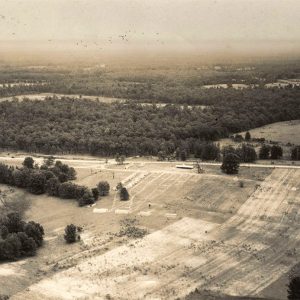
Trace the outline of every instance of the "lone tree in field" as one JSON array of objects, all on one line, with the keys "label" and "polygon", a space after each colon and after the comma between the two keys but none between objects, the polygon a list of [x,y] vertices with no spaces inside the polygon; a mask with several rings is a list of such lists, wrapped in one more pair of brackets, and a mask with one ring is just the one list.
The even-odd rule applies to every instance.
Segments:
[{"label": "lone tree in field", "polygon": [[23,162],[23,166],[29,168],[29,169],[33,169],[34,167],[34,161],[32,157],[26,157]]},{"label": "lone tree in field", "polygon": [[99,195],[102,196],[107,196],[109,194],[110,186],[108,182],[106,181],[100,181],[98,184]]},{"label": "lone tree in field", "polygon": [[288,299],[291,300],[299,300],[300,298],[300,278],[299,276],[291,279],[288,286]]},{"label": "lone tree in field", "polygon": [[247,131],[245,135],[245,141],[250,141],[251,140],[251,136],[249,132]]},{"label": "lone tree in field", "polygon": [[262,159],[268,159],[269,157],[270,151],[270,147],[264,144],[263,144],[260,149],[259,152],[259,158]]},{"label": "lone tree in field", "polygon": [[282,147],[281,147],[277,145],[273,145],[271,148],[271,159],[278,159],[282,157],[283,153]]},{"label": "lone tree in field", "polygon": [[77,227],[75,225],[71,224],[69,225],[67,225],[65,229],[65,233],[64,238],[65,239],[67,243],[72,243],[76,242],[77,239],[79,239],[79,235],[77,233]]},{"label": "lone tree in field", "polygon": [[224,173],[229,174],[237,174],[239,169],[239,158],[236,154],[232,153],[227,153],[223,158],[223,162],[221,166],[221,169]]},{"label": "lone tree in field", "polygon": [[120,191],[120,198],[122,201],[126,201],[129,200],[129,194],[126,188],[124,187],[122,187]]}]

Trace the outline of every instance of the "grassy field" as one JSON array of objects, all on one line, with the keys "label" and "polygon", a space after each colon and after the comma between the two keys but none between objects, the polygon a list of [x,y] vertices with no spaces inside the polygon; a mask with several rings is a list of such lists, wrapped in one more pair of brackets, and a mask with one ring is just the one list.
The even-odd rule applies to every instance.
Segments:
[{"label": "grassy field", "polygon": [[[68,160],[68,164],[75,167],[78,173],[77,183],[93,187],[101,180],[107,180],[111,187],[110,195],[99,200],[95,206],[79,208],[74,200],[64,200],[46,196],[33,196],[17,189],[18,197],[30,198],[31,206],[25,217],[41,223],[45,229],[45,244],[39,251],[36,257],[0,265],[1,294],[13,295],[12,299],[79,299],[101,299],[105,297],[135,299],[172,299],[185,296],[197,288],[201,291],[208,291],[226,299],[222,294],[273,297],[276,291],[267,289],[269,285],[280,279],[299,258],[297,253],[287,257],[284,255],[298,245],[298,240],[293,238],[299,233],[295,221],[298,217],[297,213],[299,181],[299,170],[242,167],[237,177],[222,174],[218,166],[205,166],[205,173],[199,175],[193,170],[180,170],[175,168],[175,163],[158,163],[139,159],[122,166],[116,165],[111,161],[106,165],[104,160]],[[64,227],[71,223],[84,227],[79,244],[67,245],[63,240]],[[119,234],[124,228],[124,220],[129,220],[138,229],[146,229],[148,234],[144,238],[134,239]],[[131,196],[129,201],[121,202],[114,188],[120,180],[127,187]],[[285,294],[279,291],[286,282],[282,281],[275,288],[282,298]],[[20,158],[5,158],[12,164],[20,164]],[[240,181],[244,181],[244,187],[240,188]]]},{"label": "grassy field", "polygon": [[[276,141],[282,144],[290,143],[291,144],[300,145],[300,120],[291,120],[293,121],[280,122],[269,124],[262,127],[256,128],[249,131],[253,139],[254,138],[264,138],[268,141]],[[240,134],[245,134],[245,131]]]}]

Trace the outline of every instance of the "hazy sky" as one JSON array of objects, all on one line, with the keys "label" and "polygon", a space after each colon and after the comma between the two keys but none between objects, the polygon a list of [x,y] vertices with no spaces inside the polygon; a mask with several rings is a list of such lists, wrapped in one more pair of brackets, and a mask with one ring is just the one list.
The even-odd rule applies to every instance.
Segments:
[{"label": "hazy sky", "polygon": [[172,47],[177,46],[196,49],[213,42],[228,47],[238,43],[255,47],[261,44],[280,41],[284,43],[288,43],[291,47],[300,40],[300,0],[135,0],[4,0],[0,0],[0,47],[4,47],[4,42],[29,41],[42,41],[50,47],[57,47],[59,41],[67,41],[72,47],[80,49],[91,48],[102,50],[108,49],[114,46],[121,47]]}]

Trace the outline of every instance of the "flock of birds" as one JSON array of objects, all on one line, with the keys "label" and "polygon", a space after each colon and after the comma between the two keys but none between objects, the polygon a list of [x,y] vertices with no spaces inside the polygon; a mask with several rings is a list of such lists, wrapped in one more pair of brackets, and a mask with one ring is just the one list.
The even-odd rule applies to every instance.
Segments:
[{"label": "flock of birds", "polygon": [[[103,46],[107,44],[115,44],[113,43],[120,44],[120,42],[122,42],[130,44],[130,42],[135,40],[139,38],[139,34],[141,38],[142,37],[145,36],[145,32],[139,32],[129,30],[127,31],[126,31],[122,34],[116,35],[112,35],[102,39],[101,41],[87,41],[82,39],[78,41],[75,42],[75,46],[80,47],[86,48],[91,47],[96,47],[100,50],[104,50]],[[158,32],[154,32],[155,39],[153,39],[153,33],[152,36],[152,40],[160,44],[164,44],[164,42],[158,37],[160,37],[160,33]],[[50,42],[53,40],[47,40]]]},{"label": "flock of birds", "polygon": [[[104,50],[103,46],[106,46],[108,42],[108,44],[114,44],[114,43],[118,44],[121,42],[128,43],[133,42],[138,40],[142,37],[146,36],[145,32],[138,32],[135,30],[128,30],[121,34],[113,36],[109,36],[98,41],[93,41],[80,39],[80,40],[74,42],[74,46],[82,48],[96,48],[100,50]],[[148,34],[148,38],[150,37],[152,43],[154,42],[163,46],[164,42],[160,37],[160,32],[152,32],[149,37],[149,32]],[[13,22],[20,25],[20,21],[13,17],[9,17],[0,14],[0,21],[6,21]],[[48,39],[48,43],[55,42],[55,39]],[[14,36],[17,34],[13,31],[10,35]],[[21,25],[28,26],[25,23]],[[147,45],[150,44],[148,40]]]}]

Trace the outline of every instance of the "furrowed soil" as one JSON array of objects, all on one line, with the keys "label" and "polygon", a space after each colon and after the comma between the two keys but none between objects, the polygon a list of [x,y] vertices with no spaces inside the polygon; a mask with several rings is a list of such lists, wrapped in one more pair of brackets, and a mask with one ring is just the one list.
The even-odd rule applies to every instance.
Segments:
[{"label": "furrowed soil", "polygon": [[[255,298],[262,296],[277,299],[285,299],[285,286],[276,285],[279,298],[275,298],[276,291],[267,290],[290,270],[299,260],[299,207],[300,169],[242,167],[237,177],[222,174],[217,166],[204,166],[205,173],[199,175],[193,170],[181,170],[175,168],[176,163],[158,163],[140,160],[121,166],[110,161],[84,160],[68,160],[68,164],[75,167],[78,173],[77,183],[93,187],[101,180],[107,180],[111,187],[110,195],[101,199],[92,207],[79,208],[74,200],[64,200],[46,196],[32,196],[20,190],[16,191],[31,199],[31,207],[27,212],[26,217],[41,223],[45,229],[45,244],[36,257],[0,265],[0,294],[12,295],[12,299],[172,299],[195,296],[195,288],[202,295],[211,295],[225,299],[230,296],[247,296]],[[72,245],[65,244],[63,237],[64,226],[71,223],[84,227],[80,242]],[[121,201],[114,188],[120,180],[129,189],[130,201]],[[135,232],[148,234],[137,239],[119,233],[124,231],[125,222],[134,225],[130,228]],[[19,164],[19,158],[10,158],[11,164]],[[240,181],[244,182],[244,187],[240,187]]]}]

